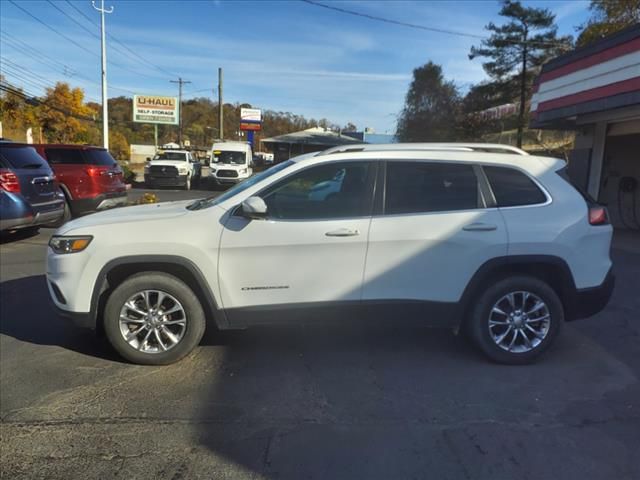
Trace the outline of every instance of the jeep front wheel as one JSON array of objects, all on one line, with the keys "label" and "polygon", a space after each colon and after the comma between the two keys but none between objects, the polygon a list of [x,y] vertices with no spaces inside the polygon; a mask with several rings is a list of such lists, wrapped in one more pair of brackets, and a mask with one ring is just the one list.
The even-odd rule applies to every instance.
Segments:
[{"label": "jeep front wheel", "polygon": [[173,363],[190,353],[197,345],[201,339],[205,329],[205,316],[198,298],[186,284],[174,276],[160,272],[148,272],[134,275],[126,280],[113,291],[106,304],[104,318],[105,332],[111,344],[123,357],[132,362],[141,364],[156,365]]}]

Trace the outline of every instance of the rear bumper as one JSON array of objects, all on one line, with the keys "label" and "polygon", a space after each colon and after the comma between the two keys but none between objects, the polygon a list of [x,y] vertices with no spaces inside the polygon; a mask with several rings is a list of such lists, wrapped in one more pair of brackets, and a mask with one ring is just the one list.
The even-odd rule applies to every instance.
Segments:
[{"label": "rear bumper", "polygon": [[64,201],[52,202],[40,211],[30,206],[25,203],[24,208],[19,212],[19,216],[12,218],[0,218],[0,231],[12,230],[16,229],[33,227],[54,222],[60,219],[64,213]]},{"label": "rear bumper", "polygon": [[83,199],[76,199],[72,200],[70,205],[74,215],[91,212],[108,208],[125,205],[127,202],[127,193],[126,190],[122,192],[116,192],[101,194],[95,197]]},{"label": "rear bumper", "polygon": [[598,313],[604,309],[610,301],[615,285],[615,277],[610,269],[601,285],[590,288],[576,290],[569,302],[565,307],[566,311],[566,319],[569,321],[590,317]]}]

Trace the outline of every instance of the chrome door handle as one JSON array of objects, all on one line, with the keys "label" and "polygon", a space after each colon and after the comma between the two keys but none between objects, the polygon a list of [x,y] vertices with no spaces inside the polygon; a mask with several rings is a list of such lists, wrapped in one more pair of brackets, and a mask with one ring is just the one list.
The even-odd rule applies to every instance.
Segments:
[{"label": "chrome door handle", "polygon": [[497,230],[497,226],[492,224],[480,223],[473,223],[463,227],[463,230],[468,231],[493,231]]},{"label": "chrome door handle", "polygon": [[359,231],[346,228],[341,228],[343,229],[340,229],[328,232],[325,233],[326,236],[337,237],[344,237],[355,236],[359,235]]}]

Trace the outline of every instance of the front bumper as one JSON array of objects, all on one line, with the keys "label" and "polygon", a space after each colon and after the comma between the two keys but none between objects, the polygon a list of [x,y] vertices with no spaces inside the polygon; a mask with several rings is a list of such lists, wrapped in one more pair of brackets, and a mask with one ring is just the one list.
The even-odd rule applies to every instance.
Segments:
[{"label": "front bumper", "polygon": [[212,183],[213,182],[218,185],[234,185],[241,182],[249,177],[222,177],[210,176],[209,179]]},{"label": "front bumper", "polygon": [[590,317],[598,313],[604,309],[610,301],[615,285],[615,277],[610,269],[601,285],[594,287],[576,290],[569,300],[565,308],[566,321],[570,321]]},{"label": "front bumper", "polygon": [[146,174],[144,176],[145,184],[149,186],[160,187],[185,187],[187,183],[187,175],[181,175],[177,177],[159,177]]},{"label": "front bumper", "polygon": [[83,199],[75,199],[71,201],[71,207],[72,211],[75,215],[85,213],[92,212],[113,207],[126,205],[127,201],[127,193],[126,190],[121,192],[113,192],[101,194],[95,197]]}]

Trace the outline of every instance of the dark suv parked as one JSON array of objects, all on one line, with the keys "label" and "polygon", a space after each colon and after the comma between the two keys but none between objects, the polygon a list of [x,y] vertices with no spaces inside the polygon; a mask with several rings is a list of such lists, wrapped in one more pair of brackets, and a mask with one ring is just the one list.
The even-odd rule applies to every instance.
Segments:
[{"label": "dark suv parked", "polygon": [[37,226],[58,221],[62,217],[64,210],[64,198],[54,174],[45,161],[36,153],[35,149],[28,145],[9,142],[0,142],[0,230],[3,231]]},{"label": "dark suv parked", "polygon": [[126,189],[121,168],[106,149],[93,146],[81,145],[46,144],[33,145],[39,153],[48,161],[56,175],[66,198],[65,220],[81,214],[125,204],[127,199]]}]

